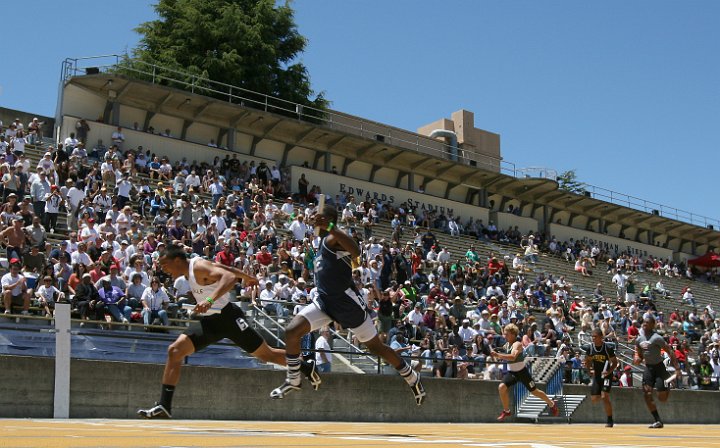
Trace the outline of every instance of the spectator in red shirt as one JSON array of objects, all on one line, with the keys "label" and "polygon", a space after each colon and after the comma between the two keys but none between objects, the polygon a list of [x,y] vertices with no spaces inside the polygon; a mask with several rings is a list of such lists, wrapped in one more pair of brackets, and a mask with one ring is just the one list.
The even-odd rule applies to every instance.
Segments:
[{"label": "spectator in red shirt", "polygon": [[264,266],[267,266],[271,264],[272,260],[272,256],[268,251],[267,246],[262,246],[260,251],[256,256],[256,260],[261,264]]},{"label": "spectator in red shirt", "polygon": [[637,320],[633,320],[633,321],[629,328],[628,329],[627,333],[628,337],[628,342],[633,342],[639,335],[639,328],[640,324]]},{"label": "spectator in red shirt", "polygon": [[488,263],[487,267],[489,275],[492,276],[502,268],[502,267],[501,263],[497,260],[497,258],[493,256]]},{"label": "spectator in red shirt", "polygon": [[215,261],[222,264],[226,266],[233,266],[235,258],[235,255],[230,251],[230,247],[229,243],[225,242],[223,246],[223,250],[217,253]]}]

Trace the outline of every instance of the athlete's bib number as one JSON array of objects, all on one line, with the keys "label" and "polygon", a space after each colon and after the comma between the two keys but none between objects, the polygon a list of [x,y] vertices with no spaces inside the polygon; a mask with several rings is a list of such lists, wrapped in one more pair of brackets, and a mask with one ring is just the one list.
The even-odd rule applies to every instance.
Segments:
[{"label": "athlete's bib number", "polygon": [[245,331],[249,326],[245,319],[243,318],[237,318],[236,320],[236,324],[237,324],[241,331]]}]

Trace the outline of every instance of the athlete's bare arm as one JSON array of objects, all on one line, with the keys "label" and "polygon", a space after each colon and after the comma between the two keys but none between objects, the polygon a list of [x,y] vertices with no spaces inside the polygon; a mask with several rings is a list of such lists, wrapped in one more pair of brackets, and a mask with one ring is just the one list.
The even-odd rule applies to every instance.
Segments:
[{"label": "athlete's bare arm", "polygon": [[205,300],[208,298],[214,301],[231,291],[239,280],[244,280],[247,285],[257,283],[257,279],[247,274],[236,268],[223,265],[218,263],[214,263],[207,260],[200,260],[193,265],[195,269],[194,274],[201,284],[210,284],[217,283],[219,287],[212,295],[206,298],[197,298],[197,305],[194,312],[202,313],[206,311],[212,306],[212,302]]},{"label": "athlete's bare arm", "polygon": [[522,352],[522,342],[517,341],[512,344],[511,352],[508,354],[499,353],[494,350],[491,353],[492,356],[504,360],[513,362],[519,357]]}]

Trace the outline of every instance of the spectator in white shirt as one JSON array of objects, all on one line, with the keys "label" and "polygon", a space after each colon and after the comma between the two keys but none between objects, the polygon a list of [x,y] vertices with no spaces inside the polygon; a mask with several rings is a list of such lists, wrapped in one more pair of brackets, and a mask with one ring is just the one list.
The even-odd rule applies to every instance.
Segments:
[{"label": "spectator in white shirt", "polygon": [[169,322],[168,317],[167,310],[166,310],[170,301],[168,295],[160,286],[160,281],[158,277],[153,277],[151,281],[150,287],[146,288],[142,295],[141,300],[143,307],[142,313],[145,326],[146,325],[150,325],[155,318],[159,318],[162,324],[163,325],[167,326]]}]

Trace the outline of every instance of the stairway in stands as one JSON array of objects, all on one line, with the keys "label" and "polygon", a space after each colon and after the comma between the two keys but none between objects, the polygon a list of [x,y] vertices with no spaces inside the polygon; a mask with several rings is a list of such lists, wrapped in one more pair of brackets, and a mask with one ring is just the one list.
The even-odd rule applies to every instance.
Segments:
[{"label": "stairway in stands", "polygon": [[559,416],[553,416],[545,402],[531,394],[525,386],[519,383],[514,386],[515,402],[515,416],[520,419],[526,419],[536,422],[553,422],[564,421],[571,422],[572,415],[585,399],[587,395],[569,395],[563,394],[564,365],[555,358],[535,358],[550,366],[542,366],[544,372],[538,372],[537,361],[528,363],[530,370],[537,382],[541,383],[543,379],[549,378],[545,392],[551,400],[556,401],[560,412]]}]

